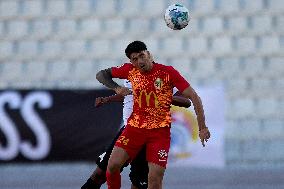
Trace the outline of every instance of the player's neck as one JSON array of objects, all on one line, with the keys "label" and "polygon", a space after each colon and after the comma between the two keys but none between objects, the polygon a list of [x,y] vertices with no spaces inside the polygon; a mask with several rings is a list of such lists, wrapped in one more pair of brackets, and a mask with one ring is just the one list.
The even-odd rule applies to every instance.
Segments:
[{"label": "player's neck", "polygon": [[150,67],[149,71],[152,71],[154,64],[154,63],[153,61],[150,65]]},{"label": "player's neck", "polygon": [[149,69],[142,71],[141,73],[147,74],[150,73],[153,69],[155,62],[151,62],[150,66],[149,64]]}]

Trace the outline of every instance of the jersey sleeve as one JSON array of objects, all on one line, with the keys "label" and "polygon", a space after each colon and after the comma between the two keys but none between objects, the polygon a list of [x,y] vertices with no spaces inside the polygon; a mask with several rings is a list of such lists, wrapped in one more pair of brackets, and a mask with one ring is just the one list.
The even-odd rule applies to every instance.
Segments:
[{"label": "jersey sleeve", "polygon": [[112,67],[111,69],[111,73],[113,78],[126,79],[128,78],[129,71],[133,68],[132,64],[126,63],[121,66],[119,67]]},{"label": "jersey sleeve", "polygon": [[170,77],[173,83],[174,87],[175,87],[182,93],[186,88],[190,86],[190,84],[185,80],[183,76],[181,76],[181,74],[171,66],[169,66],[169,69]]}]

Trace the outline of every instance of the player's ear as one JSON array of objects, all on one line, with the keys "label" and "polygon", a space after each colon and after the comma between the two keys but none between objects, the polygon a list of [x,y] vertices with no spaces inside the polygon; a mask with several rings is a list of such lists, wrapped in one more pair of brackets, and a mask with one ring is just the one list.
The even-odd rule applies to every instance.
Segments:
[{"label": "player's ear", "polygon": [[150,56],[151,56],[151,54],[147,49],[146,51],[147,55]]},{"label": "player's ear", "polygon": [[130,53],[129,57],[128,57],[130,62],[132,63],[131,55]]}]

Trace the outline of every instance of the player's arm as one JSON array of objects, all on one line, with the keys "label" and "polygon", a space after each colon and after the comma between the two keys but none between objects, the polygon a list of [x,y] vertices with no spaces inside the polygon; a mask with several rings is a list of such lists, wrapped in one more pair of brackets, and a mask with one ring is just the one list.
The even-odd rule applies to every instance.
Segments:
[{"label": "player's arm", "polygon": [[127,96],[125,95],[131,94],[131,92],[128,88],[124,87],[123,87],[119,85],[114,81],[113,80],[112,73],[112,69],[110,68],[107,69],[99,71],[96,75],[96,79],[101,83],[107,87],[113,90],[118,94],[122,95],[123,96]]},{"label": "player's arm", "polygon": [[113,78],[111,72],[111,68],[107,68],[109,69],[105,69],[100,71],[96,74],[96,79],[101,83],[107,87],[114,90],[119,87],[122,87],[120,86],[114,81],[113,82]]},{"label": "player's arm", "polygon": [[187,98],[181,97],[183,96],[174,95],[172,101],[172,105],[179,106],[179,107],[183,107],[187,108],[191,106],[191,103],[189,99]]},{"label": "player's arm", "polygon": [[99,107],[104,104],[106,104],[112,102],[123,102],[124,98],[122,95],[117,94],[115,95],[114,95],[106,97],[97,97],[95,101],[95,107]]},{"label": "player's arm", "polygon": [[207,142],[210,137],[210,133],[207,127],[206,127],[204,111],[201,99],[195,91],[189,84],[180,74],[179,72],[172,67],[167,67],[169,68],[169,72],[171,75],[174,86],[179,90],[182,91],[182,96],[190,99],[194,106],[194,109],[197,116],[198,125],[199,129],[199,136],[201,140],[203,146],[205,146],[204,141],[206,141]]},{"label": "player's arm", "polygon": [[204,141],[204,139],[207,143],[207,141],[210,137],[210,133],[207,127],[206,127],[204,111],[201,99],[196,92],[191,86],[188,86],[182,93],[182,95],[186,98],[187,98],[191,99],[192,103],[193,103],[195,112],[197,116],[198,125],[199,127],[199,135],[203,146],[205,146]]}]

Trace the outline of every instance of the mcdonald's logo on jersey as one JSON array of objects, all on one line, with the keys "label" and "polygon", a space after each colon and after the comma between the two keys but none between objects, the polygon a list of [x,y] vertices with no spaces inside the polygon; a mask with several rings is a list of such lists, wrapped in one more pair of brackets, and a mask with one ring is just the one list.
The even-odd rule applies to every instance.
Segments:
[{"label": "mcdonald's logo on jersey", "polygon": [[143,90],[140,92],[139,99],[139,106],[141,109],[142,105],[142,97],[144,93],[145,95],[146,104],[149,108],[150,104],[151,96],[153,96],[153,99],[155,104],[155,108],[157,108],[159,103],[158,99],[155,93],[152,91],[148,94],[147,91]]}]

